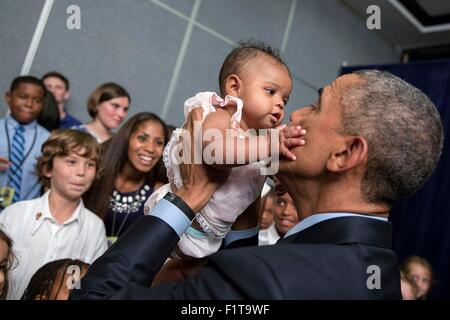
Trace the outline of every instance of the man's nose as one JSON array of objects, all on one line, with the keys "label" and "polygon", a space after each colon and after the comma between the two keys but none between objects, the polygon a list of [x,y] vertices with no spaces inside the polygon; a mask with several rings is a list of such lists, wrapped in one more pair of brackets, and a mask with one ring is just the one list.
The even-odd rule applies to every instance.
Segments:
[{"label": "man's nose", "polygon": [[299,121],[301,118],[302,109],[300,108],[299,108],[297,109],[291,113],[290,118],[289,117],[290,121],[290,122],[294,123]]}]

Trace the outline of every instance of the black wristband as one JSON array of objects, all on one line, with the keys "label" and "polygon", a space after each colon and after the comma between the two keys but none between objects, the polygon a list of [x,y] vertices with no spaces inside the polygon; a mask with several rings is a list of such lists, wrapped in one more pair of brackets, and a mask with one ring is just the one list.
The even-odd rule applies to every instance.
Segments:
[{"label": "black wristband", "polygon": [[173,193],[169,192],[164,196],[164,199],[170,202],[179,208],[189,219],[189,220],[193,220],[195,218],[195,214],[191,208],[187,205],[185,201]]}]

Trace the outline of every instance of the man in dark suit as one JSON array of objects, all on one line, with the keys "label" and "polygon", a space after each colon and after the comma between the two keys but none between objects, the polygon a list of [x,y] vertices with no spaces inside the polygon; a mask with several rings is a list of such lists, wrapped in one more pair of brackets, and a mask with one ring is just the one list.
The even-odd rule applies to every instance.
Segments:
[{"label": "man in dark suit", "polygon": [[[176,244],[180,235],[188,228],[194,217],[194,213],[204,206],[220,182],[203,165],[188,165],[183,167],[185,186],[174,194],[169,194],[154,207],[150,216],[143,217],[109,250],[93,264],[81,284],[81,289],[72,291],[71,299],[401,299],[399,272],[396,258],[391,248],[391,225],[387,220],[390,208],[399,198],[410,195],[422,186],[434,169],[442,149],[443,133],[440,117],[435,107],[423,93],[393,75],[377,71],[365,71],[340,77],[319,91],[319,99],[313,104],[294,111],[290,117],[290,123],[306,128],[306,145],[290,149],[297,156],[295,161],[281,159],[278,177],[296,204],[300,220],[276,245],[223,250],[210,256],[207,263],[198,274],[179,283],[163,284],[150,288],[150,283]],[[200,116],[194,109],[190,124]]]}]

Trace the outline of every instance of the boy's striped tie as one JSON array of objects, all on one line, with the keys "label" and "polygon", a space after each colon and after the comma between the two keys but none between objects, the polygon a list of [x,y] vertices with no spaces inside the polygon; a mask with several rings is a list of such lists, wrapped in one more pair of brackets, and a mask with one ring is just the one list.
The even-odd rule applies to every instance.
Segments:
[{"label": "boy's striped tie", "polygon": [[19,125],[16,129],[13,139],[11,149],[11,156],[9,160],[11,164],[9,172],[9,178],[10,186],[16,190],[13,197],[13,202],[16,202],[20,200],[20,196],[22,177],[22,168],[24,160],[24,152],[25,142],[24,133],[25,129],[23,126]]}]

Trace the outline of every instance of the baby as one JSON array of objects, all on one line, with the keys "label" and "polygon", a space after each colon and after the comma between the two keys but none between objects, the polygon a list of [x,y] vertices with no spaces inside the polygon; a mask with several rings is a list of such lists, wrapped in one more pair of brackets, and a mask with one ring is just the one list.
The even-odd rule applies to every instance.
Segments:
[{"label": "baby", "polygon": [[[207,204],[196,216],[196,227],[191,227],[181,236],[175,256],[182,258],[186,256],[199,258],[209,255],[218,250],[224,237],[230,230],[237,217],[259,198],[266,177],[268,161],[275,162],[279,152],[284,156],[295,159],[284,143],[283,134],[279,135],[279,130],[269,130],[279,128],[284,116],[284,109],[292,89],[292,80],[288,68],[275,51],[262,44],[244,43],[237,47],[226,57],[219,75],[219,81],[222,97],[213,92],[201,92],[185,102],[184,112],[185,118],[193,108],[202,107],[203,115],[202,132],[203,162],[218,169],[232,168],[227,182],[217,189]],[[178,129],[173,134],[164,152],[164,161],[168,171],[168,177],[171,184],[161,188],[151,195],[146,203],[146,213],[168,192],[183,185],[177,159],[180,151],[179,137],[183,135],[183,130]],[[306,133],[297,126],[297,138]],[[305,141],[299,138],[295,140],[296,145],[303,145]]]}]

